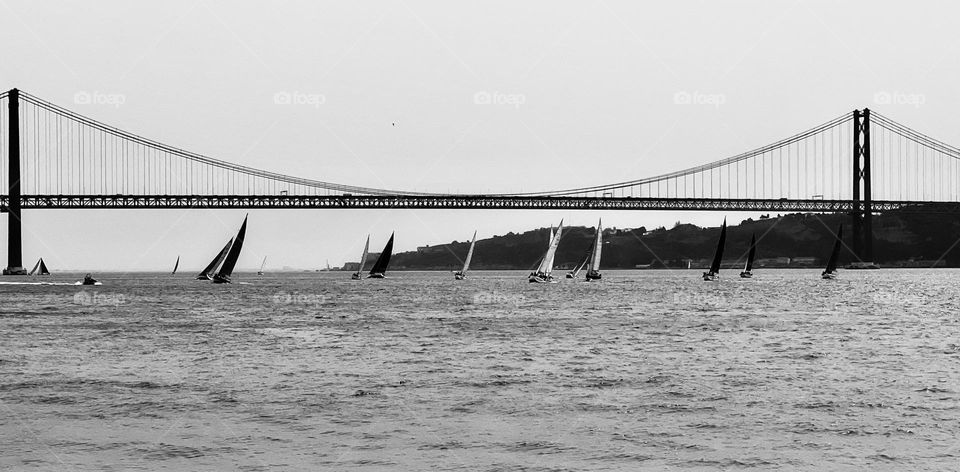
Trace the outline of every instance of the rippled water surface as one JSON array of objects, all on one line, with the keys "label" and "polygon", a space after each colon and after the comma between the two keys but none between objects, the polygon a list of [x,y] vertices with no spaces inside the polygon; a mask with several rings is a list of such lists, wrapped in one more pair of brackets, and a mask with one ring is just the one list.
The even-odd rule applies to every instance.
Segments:
[{"label": "rippled water surface", "polygon": [[[104,286],[16,285],[0,282],[0,470],[630,470],[797,469],[958,470],[960,453],[960,270],[843,271],[840,281],[820,281],[817,271],[767,271],[748,281],[731,274],[718,283],[701,282],[696,271],[607,272],[600,284],[566,280],[554,285],[530,285],[521,272],[473,272],[467,281],[455,282],[449,273],[394,273],[390,280],[351,281],[346,273],[239,275],[234,286],[216,286],[183,276],[148,274],[101,276]],[[45,281],[73,283],[78,275],[56,275]]]}]

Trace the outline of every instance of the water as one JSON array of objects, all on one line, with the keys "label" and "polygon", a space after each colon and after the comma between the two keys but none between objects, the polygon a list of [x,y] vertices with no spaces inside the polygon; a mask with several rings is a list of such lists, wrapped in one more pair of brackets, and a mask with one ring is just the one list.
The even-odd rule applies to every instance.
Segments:
[{"label": "water", "polygon": [[[0,285],[0,470],[686,470],[743,469],[955,470],[960,462],[960,270],[890,270],[842,273],[840,281],[820,281],[817,271],[760,270],[754,280],[740,280],[731,270],[720,283],[702,283],[695,271],[606,272],[602,283],[528,284],[522,272],[474,272],[461,283],[447,273],[394,273],[390,280],[354,282],[347,273],[239,275],[240,284],[221,286],[163,274],[103,275],[104,286],[83,288],[70,285]],[[60,275],[48,280],[71,283],[81,275]]]}]

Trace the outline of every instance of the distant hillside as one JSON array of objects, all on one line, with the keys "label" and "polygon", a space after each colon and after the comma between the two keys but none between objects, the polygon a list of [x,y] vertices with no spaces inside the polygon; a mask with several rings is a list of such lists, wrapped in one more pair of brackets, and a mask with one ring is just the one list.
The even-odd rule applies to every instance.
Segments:
[{"label": "distant hillside", "polygon": [[[758,257],[764,266],[789,266],[820,265],[829,253],[837,226],[841,219],[839,215],[792,214],[787,216],[747,220],[738,226],[729,226],[724,265],[737,265],[745,258],[751,236],[756,233],[758,240]],[[960,236],[960,215],[938,214],[914,214],[890,212],[874,217],[874,250],[877,263],[888,266],[930,266],[938,259],[943,266],[960,267],[960,248],[952,247]],[[702,228],[694,225],[678,223],[673,229],[658,228],[648,232],[646,228],[605,230],[602,268],[671,267],[686,267],[690,260],[693,267],[703,267],[713,255],[720,227]],[[539,260],[548,245],[549,228],[541,228],[519,234],[511,233],[477,241],[472,269],[531,269]],[[391,266],[396,269],[453,270],[460,267],[470,242],[455,242],[394,255]],[[573,227],[565,228],[556,258],[557,267],[562,268],[577,264],[585,256],[593,236],[593,228]],[[850,218],[843,216],[846,245],[852,246]],[[843,264],[851,259],[851,254],[845,249],[842,258]]]}]

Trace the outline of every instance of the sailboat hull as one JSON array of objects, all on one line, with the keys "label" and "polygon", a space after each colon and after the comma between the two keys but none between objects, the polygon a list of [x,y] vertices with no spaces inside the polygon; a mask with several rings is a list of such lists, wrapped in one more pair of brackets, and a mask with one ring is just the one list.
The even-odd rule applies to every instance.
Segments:
[{"label": "sailboat hull", "polygon": [[753,274],[751,272],[745,271],[739,274],[741,278],[752,278],[753,276]]},{"label": "sailboat hull", "polygon": [[212,276],[211,278],[210,276],[205,274],[201,274],[196,277],[196,280],[208,280],[206,281],[212,280]]},{"label": "sailboat hull", "polygon": [[218,274],[213,277],[212,280],[214,284],[232,284],[231,280],[229,276],[225,275]]},{"label": "sailboat hull", "polygon": [[575,277],[573,273],[567,273],[566,276],[567,279],[574,279]]},{"label": "sailboat hull", "polygon": [[530,275],[528,279],[528,283],[558,283],[551,275],[535,273]]},{"label": "sailboat hull", "polygon": [[718,281],[720,277],[718,276],[720,275],[715,273],[709,272],[701,274],[704,281]]},{"label": "sailboat hull", "polygon": [[456,280],[464,280],[466,277],[464,273],[459,271],[454,274],[455,281]]},{"label": "sailboat hull", "polygon": [[586,274],[586,280],[601,280],[603,275],[599,272],[595,272],[591,271]]},{"label": "sailboat hull", "polygon": [[836,272],[826,273],[826,272],[821,275],[822,280],[823,279],[828,280],[832,280],[837,278],[838,274]]},{"label": "sailboat hull", "polygon": [[386,278],[385,274],[381,273],[372,273],[368,275],[367,278],[380,279],[384,279]]},{"label": "sailboat hull", "polygon": [[354,280],[362,280],[362,278],[359,273],[355,273],[351,275],[351,279]]}]

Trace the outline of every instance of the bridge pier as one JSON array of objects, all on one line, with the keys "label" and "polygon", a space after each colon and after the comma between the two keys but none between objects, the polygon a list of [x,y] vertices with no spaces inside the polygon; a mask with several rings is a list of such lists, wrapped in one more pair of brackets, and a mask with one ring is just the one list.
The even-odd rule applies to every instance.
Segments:
[{"label": "bridge pier", "polygon": [[852,261],[850,268],[868,268],[875,267],[873,260],[872,213],[871,179],[870,110],[865,108],[861,111],[854,109],[853,116],[854,131],[853,136],[853,188],[852,233],[853,253],[856,260]]},{"label": "bridge pier", "polygon": [[7,208],[8,216],[8,264],[2,271],[3,275],[26,275],[26,270],[22,267],[21,210],[20,171],[19,103],[19,91],[15,88],[8,91],[8,155],[9,159],[8,202]]}]

